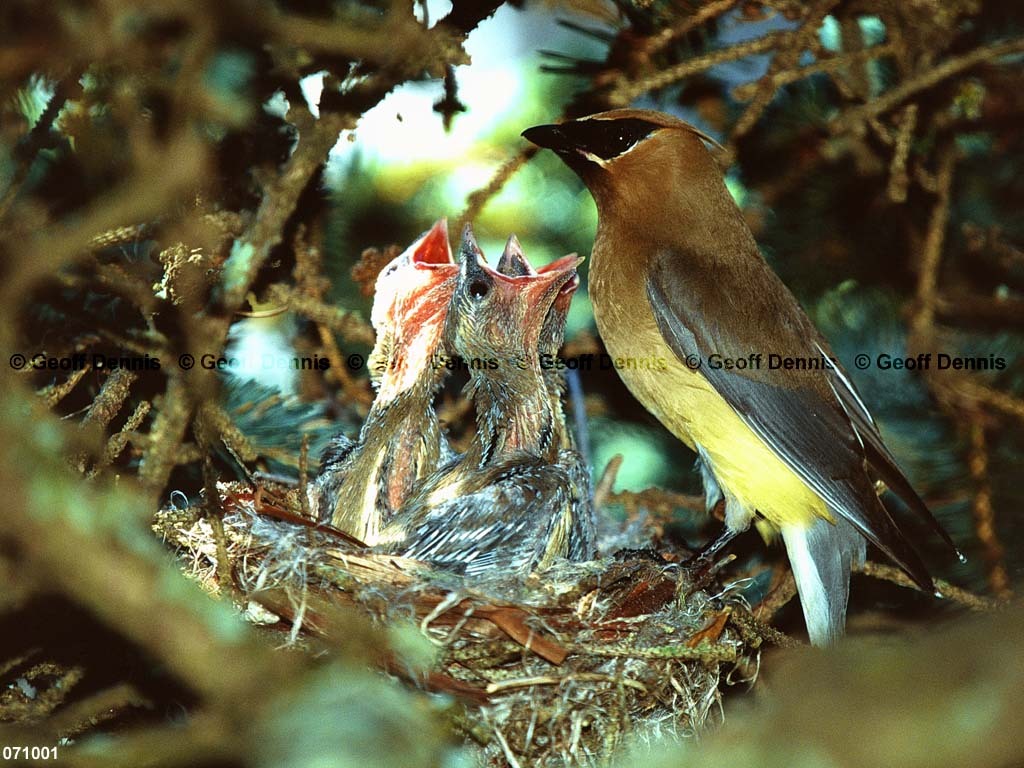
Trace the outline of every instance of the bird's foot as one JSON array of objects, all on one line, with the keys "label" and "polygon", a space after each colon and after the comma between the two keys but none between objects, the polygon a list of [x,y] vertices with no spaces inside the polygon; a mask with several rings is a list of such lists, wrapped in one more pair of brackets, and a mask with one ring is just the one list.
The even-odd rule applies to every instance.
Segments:
[{"label": "bird's foot", "polygon": [[739,533],[727,527],[724,532],[681,563],[681,567],[686,573],[692,585],[691,592],[706,587],[721,568],[733,559],[733,555],[721,556],[721,552],[732,540]]}]

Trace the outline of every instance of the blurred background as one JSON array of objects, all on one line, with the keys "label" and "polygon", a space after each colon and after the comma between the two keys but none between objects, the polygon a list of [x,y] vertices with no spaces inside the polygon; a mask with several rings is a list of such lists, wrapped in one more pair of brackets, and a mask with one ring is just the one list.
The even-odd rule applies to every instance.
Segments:
[{"label": "blurred background", "polygon": [[[130,0],[7,0],[0,11],[0,263],[5,433],[4,480],[10,507],[1,520],[0,679],[24,680],[26,648],[51,645],[54,616],[73,615],[148,670],[156,659],[169,665],[157,699],[188,711],[198,698],[261,681],[199,680],[236,656],[192,596],[153,596],[166,573],[162,547],[139,524],[160,507],[187,504],[216,478],[242,479],[252,469],[298,478],[304,436],[309,473],[331,435],[356,433],[374,395],[364,367],[349,363],[372,348],[369,309],[376,270],[442,216],[453,231],[469,220],[492,263],[511,232],[536,264],[573,252],[589,257],[597,216],[590,195],[552,153],[536,153],[518,134],[529,126],[630,104],[678,114],[717,140],[729,187],[771,264],[796,294],[843,360],[909,477],[969,558],[959,565],[923,530],[915,538],[935,573],[981,596],[1009,599],[1024,573],[1024,497],[1019,480],[1024,452],[1024,133],[1024,10],[1008,2],[910,0],[562,2],[386,2],[226,0],[216,4]],[[704,515],[694,457],[631,398],[613,371],[591,371],[573,380],[569,407],[580,414],[595,482],[615,454],[624,458],[603,514],[613,522],[634,521],[640,541],[662,546],[699,544],[717,531]],[[950,616],[958,609],[894,586],[857,577],[850,624],[854,633],[893,632]],[[779,557],[751,534],[736,544],[736,577],[750,577],[746,598],[757,605],[777,583]],[[590,315],[585,264],[568,323],[566,357],[604,352]],[[32,358],[99,354],[158,358],[158,369],[34,366]],[[454,376],[437,403],[457,447],[469,437],[471,421]],[[0,696],[0,722],[40,723],[52,710]],[[118,680],[121,672],[72,655],[59,669],[88,668],[93,693]],[[229,370],[182,369],[184,354],[238,359]],[[173,649],[141,615],[163,610],[176,617]],[[179,658],[204,636],[216,648],[199,668]],[[928,370],[885,368],[880,360],[930,354]],[[331,362],[326,372],[266,363],[313,355]],[[939,352],[974,360],[970,370],[937,370]],[[791,604],[778,613],[778,626],[799,631],[799,610]],[[259,674],[285,675],[269,660]]]}]

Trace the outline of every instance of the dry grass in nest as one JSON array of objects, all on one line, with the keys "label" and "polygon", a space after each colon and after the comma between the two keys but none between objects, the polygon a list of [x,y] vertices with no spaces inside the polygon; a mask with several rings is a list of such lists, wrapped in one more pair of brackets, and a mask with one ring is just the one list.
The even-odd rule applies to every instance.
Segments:
[{"label": "dry grass in nest", "polygon": [[[220,484],[225,549],[238,600],[252,620],[288,634],[291,641],[328,641],[346,631],[345,611],[360,610],[385,627],[415,626],[437,648],[431,663],[418,667],[391,651],[380,651],[381,668],[428,691],[451,694],[463,704],[454,717],[455,725],[477,749],[481,764],[504,765],[588,763],[608,754],[626,739],[668,734],[683,738],[697,735],[721,718],[720,685],[753,681],[763,634],[735,589],[698,588],[687,569],[652,558],[565,563],[523,580],[472,581],[404,559],[359,550],[330,532],[260,514],[261,497],[249,485]],[[218,591],[216,527],[196,509],[164,509],[157,517],[156,530],[178,546],[184,569],[214,592]]]}]

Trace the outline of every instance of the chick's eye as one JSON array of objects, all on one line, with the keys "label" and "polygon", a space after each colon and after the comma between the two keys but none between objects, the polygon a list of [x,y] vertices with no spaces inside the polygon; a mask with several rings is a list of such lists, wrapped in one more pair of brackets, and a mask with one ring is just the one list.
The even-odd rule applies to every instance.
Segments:
[{"label": "chick's eye", "polygon": [[481,280],[474,280],[468,287],[469,295],[473,298],[479,300],[485,297],[489,291],[489,285],[485,282]]}]

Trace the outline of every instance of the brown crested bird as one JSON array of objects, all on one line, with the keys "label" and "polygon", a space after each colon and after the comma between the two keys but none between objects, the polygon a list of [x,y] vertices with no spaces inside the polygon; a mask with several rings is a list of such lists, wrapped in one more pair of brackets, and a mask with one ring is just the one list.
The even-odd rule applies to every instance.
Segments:
[{"label": "brown crested bird", "polygon": [[322,522],[328,522],[371,546],[392,514],[401,507],[419,480],[433,472],[446,457],[446,447],[432,403],[447,371],[437,363],[448,309],[458,272],[450,251],[446,223],[443,219],[385,267],[377,279],[371,321],[377,335],[369,365],[378,392],[355,442],[341,435],[333,440],[322,456],[320,473],[310,488],[311,507]]},{"label": "brown crested bird", "polygon": [[476,412],[477,433],[465,454],[429,478],[383,532],[381,549],[470,575],[507,575],[545,568],[558,556],[579,560],[594,556],[593,520],[576,521],[578,515],[592,516],[588,487],[580,482],[576,452],[560,448],[561,437],[556,432],[556,414],[537,355],[546,318],[555,301],[571,296],[578,285],[575,256],[563,257],[538,274],[511,277],[489,268],[467,225],[460,251],[460,271],[448,316],[447,338],[450,349],[461,357],[470,369],[469,393]]},{"label": "brown crested bird", "polygon": [[[628,109],[605,112],[562,124],[532,127],[522,135],[540,147],[551,148],[584,181],[596,201],[599,218],[588,284],[598,329],[611,356],[651,362],[618,370],[633,395],[699,457],[709,508],[724,498],[726,534],[708,550],[713,551],[754,521],[767,539],[781,534],[791,563],[811,641],[819,646],[835,641],[844,630],[851,567],[864,559],[867,540],[879,547],[923,589],[936,592],[927,568],[876,494],[876,481],[882,481],[952,547],[953,543],[903,475],[854,386],[794,297],[765,261],[705,142],[713,142],[692,126],[672,116],[653,111]],[[794,361],[789,369],[768,365],[769,354]]]}]

